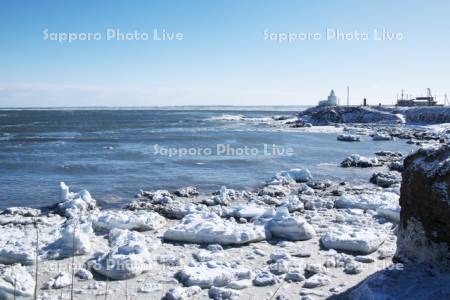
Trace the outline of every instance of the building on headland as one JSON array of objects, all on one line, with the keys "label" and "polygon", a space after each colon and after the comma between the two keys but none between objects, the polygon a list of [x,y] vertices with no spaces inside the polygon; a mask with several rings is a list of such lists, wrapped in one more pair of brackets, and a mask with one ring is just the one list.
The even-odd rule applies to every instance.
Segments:
[{"label": "building on headland", "polygon": [[409,98],[404,96],[404,92],[402,89],[402,93],[401,96],[397,101],[397,106],[438,106],[437,102],[434,98],[431,93],[431,91],[428,87],[427,92],[427,96],[423,97]]},{"label": "building on headland", "polygon": [[334,90],[331,90],[330,94],[326,100],[323,100],[319,101],[318,105],[321,106],[336,106],[337,104],[337,98],[335,94]]}]

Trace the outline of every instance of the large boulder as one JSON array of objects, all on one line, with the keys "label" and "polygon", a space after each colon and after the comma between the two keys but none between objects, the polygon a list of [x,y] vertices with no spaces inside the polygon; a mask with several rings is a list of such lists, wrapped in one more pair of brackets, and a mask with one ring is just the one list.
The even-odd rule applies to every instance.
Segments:
[{"label": "large boulder", "polygon": [[449,248],[450,244],[450,201],[449,197],[450,191],[450,145],[420,149],[405,159],[400,201],[401,208],[400,223],[398,236],[396,257],[403,261],[437,264],[448,267],[450,266]]}]

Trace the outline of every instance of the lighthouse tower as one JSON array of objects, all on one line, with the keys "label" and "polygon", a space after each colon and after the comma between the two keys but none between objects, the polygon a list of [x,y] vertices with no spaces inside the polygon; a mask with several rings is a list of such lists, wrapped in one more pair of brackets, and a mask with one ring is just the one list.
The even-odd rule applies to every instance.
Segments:
[{"label": "lighthouse tower", "polygon": [[337,98],[335,94],[334,90],[331,90],[330,94],[327,98],[327,100],[325,100],[319,101],[319,106],[336,106],[337,104]]}]

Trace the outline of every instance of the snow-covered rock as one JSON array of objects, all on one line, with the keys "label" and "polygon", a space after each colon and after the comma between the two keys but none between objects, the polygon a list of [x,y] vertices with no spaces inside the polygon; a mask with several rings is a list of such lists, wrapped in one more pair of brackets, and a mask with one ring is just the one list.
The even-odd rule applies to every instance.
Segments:
[{"label": "snow-covered rock", "polygon": [[174,192],[175,195],[181,197],[186,197],[186,198],[199,195],[199,193],[196,188],[197,187],[187,186],[189,187],[184,187],[179,189]]},{"label": "snow-covered rock", "polygon": [[254,277],[253,284],[256,286],[269,286],[273,285],[277,283],[277,277],[273,274],[269,272],[265,271],[261,271],[263,272],[258,273],[255,278]]},{"label": "snow-covered rock", "polygon": [[366,168],[370,167],[381,166],[381,164],[377,158],[375,157],[367,157],[361,156],[357,154],[352,154],[352,155],[348,157],[341,162],[341,166],[344,167],[353,167]]},{"label": "snow-covered rock", "polygon": [[212,206],[213,205],[226,205],[230,204],[230,202],[239,198],[239,193],[232,189],[229,189],[224,186],[222,186],[220,190],[215,193],[214,194],[211,198],[207,199],[204,200],[204,204]]},{"label": "snow-covered rock", "polygon": [[251,272],[249,269],[241,268],[232,268],[221,265],[217,265],[213,268],[208,267],[207,265],[202,265],[193,267],[189,266],[186,266],[178,272],[177,271],[176,278],[186,286],[198,286],[202,288],[209,288],[213,286],[219,287],[223,287],[225,286],[234,280],[249,279],[251,276]]},{"label": "snow-covered rock", "polygon": [[210,299],[219,300],[234,299],[238,299],[240,295],[241,294],[237,291],[231,289],[225,288],[213,287],[209,289],[208,294],[208,295]]},{"label": "snow-covered rock", "polygon": [[268,230],[274,238],[275,237],[282,238],[290,240],[307,240],[313,238],[315,235],[315,231],[313,227],[304,219],[300,217],[291,217],[287,208],[283,207],[279,207],[274,218],[268,222],[267,227]]},{"label": "snow-covered rock", "polygon": [[378,231],[369,227],[367,228],[362,228],[346,225],[340,225],[329,229],[321,238],[321,242],[323,246],[329,249],[341,250],[346,251],[365,254],[369,254],[377,250],[382,245],[386,238],[386,234]]},{"label": "snow-covered rock", "polygon": [[288,171],[284,171],[280,172],[280,176],[285,178],[294,180],[296,182],[307,182],[313,179],[311,172],[307,169],[298,168],[296,169],[291,169]]},{"label": "snow-covered rock", "polygon": [[374,141],[387,141],[392,140],[392,137],[388,134],[380,132],[375,132],[372,137]]},{"label": "snow-covered rock", "polygon": [[83,268],[81,268],[77,270],[74,275],[81,280],[89,280],[93,278],[93,274],[88,270]]},{"label": "snow-covered rock", "polygon": [[192,286],[190,287],[177,287],[169,289],[165,295],[164,299],[167,300],[188,300],[194,298],[192,297],[198,294],[201,293],[202,289],[200,287],[196,286]]},{"label": "snow-covered rock", "polygon": [[289,212],[291,212],[302,211],[304,208],[304,204],[299,198],[297,195],[289,195],[285,198],[284,198],[280,204],[281,207],[283,207],[287,208]]},{"label": "snow-covered rock", "polygon": [[120,210],[106,210],[108,211],[103,211],[93,220],[93,225],[96,230],[104,230],[108,231],[115,228],[141,231],[154,230],[160,229],[165,223],[165,219],[157,213],[149,211],[140,210],[136,211]]},{"label": "snow-covered rock", "polygon": [[339,141],[352,142],[358,142],[360,141],[360,137],[356,135],[348,134],[341,134],[337,136],[337,140]]},{"label": "snow-covered rock", "polygon": [[223,219],[213,213],[207,214],[192,214],[188,215],[182,219],[181,223],[174,227],[167,230],[164,234],[164,240],[183,242],[211,244],[215,243],[223,245],[237,245],[260,241],[266,238],[263,225],[261,226],[250,224],[237,224]]},{"label": "snow-covered rock", "polygon": [[69,273],[65,272],[59,272],[55,277],[51,278],[43,284],[42,289],[60,289],[71,285],[71,276]]},{"label": "snow-covered rock", "polygon": [[316,274],[312,276],[305,280],[303,287],[306,288],[310,288],[308,289],[324,286],[331,284],[331,280],[327,275],[323,274]]},{"label": "snow-covered rock", "polygon": [[395,184],[399,184],[401,181],[401,175],[397,172],[390,172],[386,173],[382,172],[376,172],[372,176],[371,175],[370,182],[375,184],[383,188],[387,188]]},{"label": "snow-covered rock", "polygon": [[0,265],[0,299],[10,300],[15,299],[30,299],[34,295],[35,283],[34,279],[31,275],[26,269],[26,268],[20,265],[14,265],[10,266]]},{"label": "snow-covered rock", "polygon": [[131,278],[149,270],[152,268],[152,258],[148,250],[145,237],[143,234],[133,231],[118,229],[112,229],[109,233],[109,240],[110,250],[98,258],[94,267],[95,271],[111,279],[120,280]]},{"label": "snow-covered rock", "polygon": [[84,214],[89,211],[96,210],[96,200],[92,198],[90,194],[87,190],[83,190],[77,193],[70,192],[68,186],[64,182],[60,182],[60,203],[57,204],[57,209],[65,216],[70,218],[79,216]]}]

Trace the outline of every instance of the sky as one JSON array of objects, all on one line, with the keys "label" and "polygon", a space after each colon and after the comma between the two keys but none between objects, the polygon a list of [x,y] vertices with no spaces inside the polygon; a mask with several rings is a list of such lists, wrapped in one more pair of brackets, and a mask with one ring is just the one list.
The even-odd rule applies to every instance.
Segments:
[{"label": "sky", "polygon": [[[21,1],[5,0],[0,2],[0,107],[141,106],[204,105],[312,105],[325,98],[333,88],[342,102],[346,102],[346,87],[350,86],[350,104],[360,104],[365,97],[370,104],[392,104],[402,89],[415,96],[423,95],[428,87],[440,98],[450,90],[450,34],[449,1],[397,1],[377,0],[359,1],[339,0],[309,1],[207,0],[185,1],[164,0],[158,1]],[[118,31],[122,33],[138,33],[139,41],[106,34]],[[163,29],[166,37],[183,36],[177,40],[161,40]],[[88,33],[96,34],[97,39],[79,40]],[[338,32],[348,34],[337,41],[332,34]],[[78,39],[70,42],[62,38],[69,33]],[[293,41],[282,40],[289,32]],[[384,28],[384,40],[377,40]]]}]

